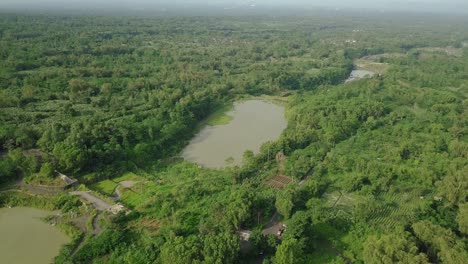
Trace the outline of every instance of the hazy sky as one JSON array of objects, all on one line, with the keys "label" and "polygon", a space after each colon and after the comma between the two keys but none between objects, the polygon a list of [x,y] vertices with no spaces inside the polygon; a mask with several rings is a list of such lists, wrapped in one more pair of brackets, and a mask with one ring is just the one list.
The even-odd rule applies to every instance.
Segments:
[{"label": "hazy sky", "polygon": [[249,6],[252,8],[260,8],[265,6],[286,5],[293,7],[316,7],[339,8],[361,8],[385,10],[431,11],[436,12],[447,12],[468,13],[468,0],[0,0],[0,10],[7,7],[14,8],[29,8],[40,7],[44,8],[53,7],[59,9],[82,8],[103,8],[110,7],[114,8],[123,7],[128,7],[136,9],[145,8],[159,8],[166,7],[195,5],[200,6],[208,5],[229,8],[243,6]]}]

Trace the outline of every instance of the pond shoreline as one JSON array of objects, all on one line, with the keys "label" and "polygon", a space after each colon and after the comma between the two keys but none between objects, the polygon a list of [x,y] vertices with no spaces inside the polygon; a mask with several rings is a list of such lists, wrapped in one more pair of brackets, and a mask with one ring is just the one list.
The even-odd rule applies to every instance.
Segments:
[{"label": "pond shoreline", "polygon": [[287,126],[287,121],[285,117],[285,107],[273,102],[265,98],[247,98],[234,102],[232,110],[225,112],[224,116],[229,116],[229,118],[224,117],[219,114],[215,115],[221,120],[231,119],[227,124],[215,125],[210,125],[206,123],[204,127],[192,138],[190,142],[183,150],[181,156],[185,159],[198,164],[203,167],[214,168],[221,168],[232,165],[240,165],[242,161],[242,156],[245,151],[249,150],[253,152],[258,152],[261,145],[266,142],[278,139],[281,134]]},{"label": "pond shoreline", "polygon": [[10,242],[0,245],[0,252],[2,259],[6,263],[49,263],[60,253],[60,249],[65,245],[69,243],[71,239],[63,232],[58,228],[44,221],[43,218],[54,215],[54,212],[30,207],[15,207],[11,208],[0,208],[0,230],[2,234],[2,239],[6,239]]}]

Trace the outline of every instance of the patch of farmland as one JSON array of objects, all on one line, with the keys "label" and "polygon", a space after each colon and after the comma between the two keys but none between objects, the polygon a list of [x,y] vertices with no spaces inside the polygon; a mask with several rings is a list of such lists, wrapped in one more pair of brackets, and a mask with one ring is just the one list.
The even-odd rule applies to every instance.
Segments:
[{"label": "patch of farmland", "polygon": [[389,231],[394,230],[395,227],[399,225],[405,225],[406,223],[410,223],[415,220],[417,209],[419,208],[425,203],[431,202],[433,198],[433,194],[429,194],[425,196],[421,196],[419,190],[415,190],[408,192],[403,192],[391,194],[383,194],[377,197],[378,200],[381,200],[380,205],[372,213],[369,218],[369,223],[381,229]]}]

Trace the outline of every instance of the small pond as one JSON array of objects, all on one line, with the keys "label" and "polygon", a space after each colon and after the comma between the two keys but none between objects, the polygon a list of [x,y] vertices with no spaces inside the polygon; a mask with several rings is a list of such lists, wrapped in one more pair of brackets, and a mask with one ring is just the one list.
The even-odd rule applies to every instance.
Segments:
[{"label": "small pond", "polygon": [[188,146],[183,151],[182,155],[184,159],[194,162],[202,166],[212,168],[219,168],[230,165],[241,165],[243,153],[248,150],[258,153],[261,145],[266,142],[270,141],[277,140],[283,131],[287,126],[287,122],[284,115],[284,107],[262,100],[249,100],[234,104],[234,109],[226,114],[231,115],[232,119],[227,125],[206,126],[193,138]]},{"label": "small pond", "polygon": [[30,208],[16,207],[18,208],[0,208],[0,232],[1,236],[0,249],[0,263],[31,264],[29,263],[41,264],[51,263],[54,257],[58,255],[61,246],[69,242],[69,238],[55,227],[43,221],[42,218],[53,214],[53,212]]},{"label": "small pond", "polygon": [[350,75],[346,82],[348,82],[365,78],[372,78],[375,74],[374,72],[365,70],[353,70]]}]

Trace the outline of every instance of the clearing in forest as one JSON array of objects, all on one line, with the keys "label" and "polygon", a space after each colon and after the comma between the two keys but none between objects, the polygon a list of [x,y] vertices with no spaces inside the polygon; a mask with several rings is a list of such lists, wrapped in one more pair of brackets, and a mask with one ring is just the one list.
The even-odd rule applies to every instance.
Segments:
[{"label": "clearing in forest", "polygon": [[383,63],[377,62],[372,61],[363,59],[359,59],[355,61],[355,63],[357,70],[362,70],[369,71],[373,72],[377,74],[383,74],[388,70],[389,66],[387,63]]}]

